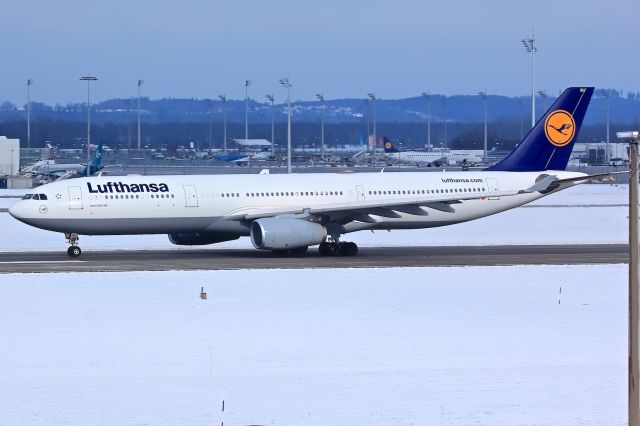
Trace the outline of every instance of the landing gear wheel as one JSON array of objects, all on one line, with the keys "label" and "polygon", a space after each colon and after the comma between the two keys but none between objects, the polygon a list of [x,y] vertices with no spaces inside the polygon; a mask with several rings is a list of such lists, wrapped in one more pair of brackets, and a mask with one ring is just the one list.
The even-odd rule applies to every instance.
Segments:
[{"label": "landing gear wheel", "polygon": [[356,255],[358,251],[358,247],[355,243],[351,242],[343,242],[345,243],[340,243],[339,247],[339,251],[340,255],[345,256],[354,256]]},{"label": "landing gear wheel", "polygon": [[338,253],[338,246],[336,243],[330,242],[324,242],[319,245],[319,251],[320,255],[325,256],[332,256]]},{"label": "landing gear wheel", "polygon": [[67,251],[67,254],[71,257],[78,257],[80,256],[82,251],[81,251],[80,247],[76,246],[70,246]]}]

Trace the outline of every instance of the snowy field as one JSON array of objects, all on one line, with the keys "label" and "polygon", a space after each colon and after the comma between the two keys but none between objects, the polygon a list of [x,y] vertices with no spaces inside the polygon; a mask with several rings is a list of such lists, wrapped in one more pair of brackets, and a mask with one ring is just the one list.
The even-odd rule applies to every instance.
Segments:
[{"label": "snowy field", "polygon": [[[225,424],[308,425],[624,425],[626,417],[626,267],[622,265],[567,266],[294,270],[71,274],[20,274],[0,276],[0,424],[5,425],[202,425],[220,424],[220,400],[226,399]],[[202,285],[208,293],[208,301],[197,298]]]},{"label": "snowy field", "polygon": [[[531,204],[537,208],[523,207],[471,222],[439,228],[417,230],[375,231],[364,231],[350,234],[345,238],[362,246],[484,245],[519,244],[625,243],[627,239],[627,219],[628,185],[580,185],[541,199]],[[65,250],[67,246],[61,234],[37,229],[23,224],[5,213],[0,213],[0,227],[3,231],[0,240],[0,251]],[[81,236],[80,245],[83,250],[114,249],[180,249],[170,243],[166,235],[145,236]],[[234,241],[208,246],[202,248],[252,248],[249,237]],[[9,206],[18,199],[0,198],[0,208]]]}]

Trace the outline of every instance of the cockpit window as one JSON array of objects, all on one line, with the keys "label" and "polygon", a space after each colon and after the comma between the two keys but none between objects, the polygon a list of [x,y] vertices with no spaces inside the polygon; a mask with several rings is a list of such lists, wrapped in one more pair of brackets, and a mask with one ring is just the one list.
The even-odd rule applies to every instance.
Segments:
[{"label": "cockpit window", "polygon": [[39,194],[40,196],[40,200],[47,200],[47,196],[44,194]]},{"label": "cockpit window", "polygon": [[22,199],[25,200],[31,199],[32,198],[34,194],[27,194],[25,195],[24,195]]},{"label": "cockpit window", "polygon": [[32,199],[33,200],[38,200],[40,199],[39,194],[33,194]]}]

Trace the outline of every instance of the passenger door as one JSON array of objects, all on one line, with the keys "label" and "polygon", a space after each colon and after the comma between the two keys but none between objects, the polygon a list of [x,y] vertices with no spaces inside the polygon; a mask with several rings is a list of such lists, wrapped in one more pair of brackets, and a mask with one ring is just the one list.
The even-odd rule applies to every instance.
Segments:
[{"label": "passenger door", "polygon": [[77,186],[68,186],[69,204],[69,209],[72,210],[83,209],[82,192],[81,187]]},{"label": "passenger door", "polygon": [[185,194],[185,198],[186,202],[185,206],[188,207],[198,207],[198,200],[197,193],[196,189],[194,185],[183,185],[184,190]]},{"label": "passenger door", "polygon": [[365,195],[364,191],[363,186],[360,185],[356,185],[357,201],[365,201]]}]

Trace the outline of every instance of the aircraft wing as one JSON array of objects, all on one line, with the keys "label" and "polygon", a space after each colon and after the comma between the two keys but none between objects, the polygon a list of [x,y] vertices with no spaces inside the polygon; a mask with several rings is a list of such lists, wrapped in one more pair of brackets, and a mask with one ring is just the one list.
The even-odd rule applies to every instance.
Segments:
[{"label": "aircraft wing", "polygon": [[405,213],[414,215],[427,216],[430,209],[445,212],[455,212],[455,205],[467,200],[484,199],[491,197],[505,197],[545,190],[551,185],[556,176],[549,176],[531,187],[523,190],[515,191],[497,191],[489,194],[459,193],[437,194],[422,194],[402,199],[334,203],[330,204],[324,203],[304,205],[297,207],[285,206],[281,207],[249,208],[239,209],[231,212],[225,216],[226,219],[240,221],[287,215],[298,215],[322,217],[328,217],[330,222],[341,221],[348,222],[354,220],[365,222],[377,222],[371,215],[393,218],[400,217],[399,213]]}]

